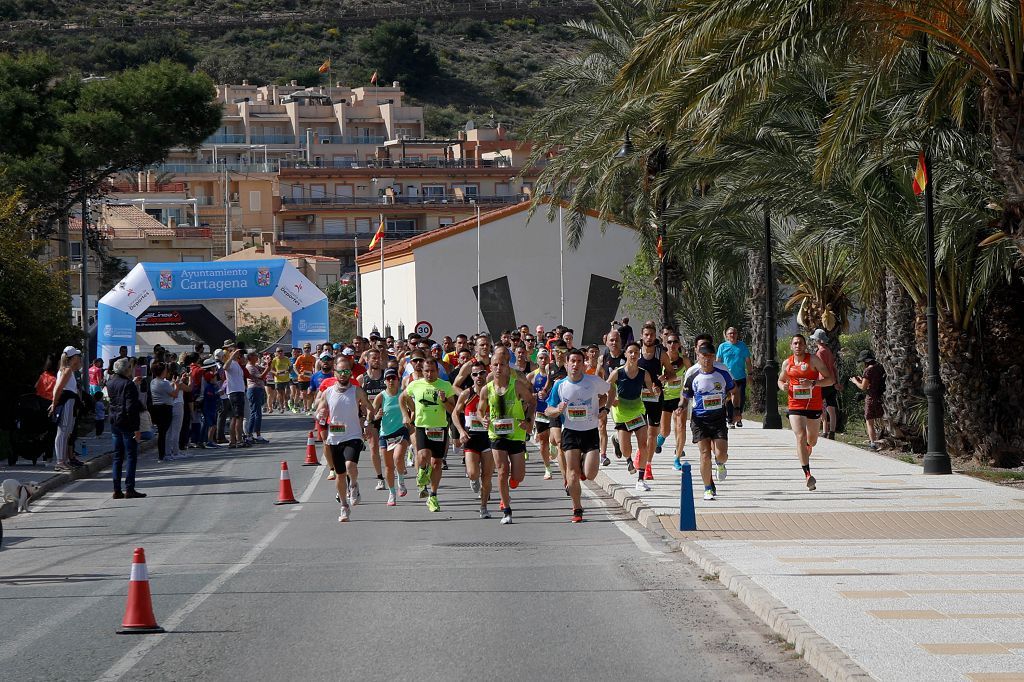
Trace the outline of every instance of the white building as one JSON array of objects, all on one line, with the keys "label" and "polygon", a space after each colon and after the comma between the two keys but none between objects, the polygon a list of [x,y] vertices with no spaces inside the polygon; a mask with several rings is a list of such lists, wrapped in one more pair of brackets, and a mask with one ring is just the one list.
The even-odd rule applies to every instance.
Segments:
[{"label": "white building", "polygon": [[[479,319],[481,328],[495,334],[520,324],[543,325],[549,330],[561,322],[576,331],[576,343],[599,343],[612,322],[620,317],[622,269],[633,261],[640,242],[634,230],[587,215],[585,232],[577,249],[561,248],[558,219],[548,221],[547,206],[540,207],[530,219],[528,201],[481,215],[479,234],[475,217],[400,242],[386,243],[383,250],[384,312],[381,303],[381,252],[376,250],[358,257],[363,335],[375,328],[398,335],[400,325],[408,335],[421,322],[427,322],[434,338],[478,331],[477,280],[477,239],[480,243],[480,279],[483,295]],[[564,307],[560,298],[564,281]]]}]

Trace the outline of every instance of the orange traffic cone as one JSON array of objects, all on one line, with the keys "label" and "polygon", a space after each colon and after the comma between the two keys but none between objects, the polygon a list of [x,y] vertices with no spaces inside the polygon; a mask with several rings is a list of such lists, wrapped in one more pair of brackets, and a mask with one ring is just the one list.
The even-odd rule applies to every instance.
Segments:
[{"label": "orange traffic cone", "polygon": [[298,503],[294,496],[291,485],[290,478],[286,461],[281,461],[281,467],[279,489],[279,495],[278,500],[274,503],[275,505],[294,504]]},{"label": "orange traffic cone", "polygon": [[152,606],[148,575],[143,548],[139,547],[134,550],[125,613],[121,629],[117,630],[117,634],[138,634],[161,633],[166,631],[157,624]]},{"label": "orange traffic cone", "polygon": [[314,436],[314,432],[310,431],[307,438],[306,454],[306,458],[302,466],[319,466],[319,462],[317,458],[316,448]]},{"label": "orange traffic cone", "polygon": [[645,469],[644,476],[645,480],[653,480],[654,478],[652,470],[650,463],[648,463]]}]

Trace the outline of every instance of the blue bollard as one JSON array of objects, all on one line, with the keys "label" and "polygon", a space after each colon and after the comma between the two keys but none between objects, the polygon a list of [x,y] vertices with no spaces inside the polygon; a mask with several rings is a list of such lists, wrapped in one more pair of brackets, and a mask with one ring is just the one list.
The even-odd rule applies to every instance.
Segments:
[{"label": "blue bollard", "polygon": [[81,451],[81,458],[84,462],[87,459],[88,455],[88,449],[87,444],[83,443],[82,442]]},{"label": "blue bollard", "polygon": [[689,462],[683,462],[681,474],[680,509],[679,520],[679,531],[693,531],[697,530],[691,471],[691,466]]}]

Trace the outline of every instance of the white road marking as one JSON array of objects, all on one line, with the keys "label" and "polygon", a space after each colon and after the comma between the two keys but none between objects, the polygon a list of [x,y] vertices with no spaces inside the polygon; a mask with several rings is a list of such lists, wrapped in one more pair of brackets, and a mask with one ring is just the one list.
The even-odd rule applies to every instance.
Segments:
[{"label": "white road marking", "polygon": [[654,548],[643,535],[631,527],[626,522],[613,518],[612,511],[606,502],[602,499],[587,486],[583,484],[582,492],[590,499],[600,502],[606,515],[619,530],[625,535],[632,540],[635,545],[643,552],[647,554],[659,557],[657,561],[664,562],[671,562],[673,559],[665,557],[665,553]]},{"label": "white road marking", "polygon": [[[163,622],[163,627],[171,633],[196,609],[218,590],[231,578],[252,564],[270,545],[288,524],[290,520],[285,520],[276,526],[236,563],[230,566],[194,595],[168,618]],[[97,679],[97,682],[113,682],[120,679],[129,672],[155,647],[162,641],[166,634],[146,635],[144,640],[132,649]],[[314,474],[299,498],[301,502],[307,501],[312,495],[320,478],[322,467],[318,467]]]}]

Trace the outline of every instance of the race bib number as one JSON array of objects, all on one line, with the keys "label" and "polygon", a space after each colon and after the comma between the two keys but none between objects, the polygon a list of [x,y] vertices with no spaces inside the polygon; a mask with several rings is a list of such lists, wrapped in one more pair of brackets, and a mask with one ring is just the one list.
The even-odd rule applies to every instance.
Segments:
[{"label": "race bib number", "polygon": [[682,379],[676,378],[666,382],[665,387],[672,389],[681,389],[682,385]]},{"label": "race bib number", "polygon": [[643,402],[660,402],[660,396],[655,393],[652,389],[648,389],[644,388],[641,393],[641,397]]},{"label": "race bib number", "polygon": [[346,425],[342,424],[331,424],[328,428],[330,435],[345,435],[347,429]]},{"label": "race bib number", "polygon": [[482,432],[487,430],[487,429],[482,420],[477,416],[469,416],[467,424],[469,432]]},{"label": "race bib number", "polygon": [[813,395],[813,386],[807,386],[795,385],[793,388],[793,397],[797,400],[811,400]]},{"label": "race bib number", "polygon": [[724,399],[724,394],[720,392],[716,393],[712,393],[704,394],[702,400],[704,410],[713,410],[722,408]]},{"label": "race bib number", "polygon": [[549,418],[545,415],[541,413],[538,413],[535,418],[535,421],[539,423],[549,424],[550,422]]},{"label": "race bib number", "polygon": [[587,406],[567,406],[566,413],[568,420],[574,422],[585,421],[588,419],[589,411]]},{"label": "race bib number", "polygon": [[427,439],[432,441],[439,442],[443,442],[445,439],[445,428],[441,427],[442,428],[426,428],[425,432]]},{"label": "race bib number", "polygon": [[638,416],[625,422],[624,425],[628,431],[634,431],[646,425],[646,421],[643,415],[638,415]]},{"label": "race bib number", "polygon": [[509,435],[513,433],[514,427],[513,418],[504,418],[502,419],[494,419],[492,423],[495,435]]}]

